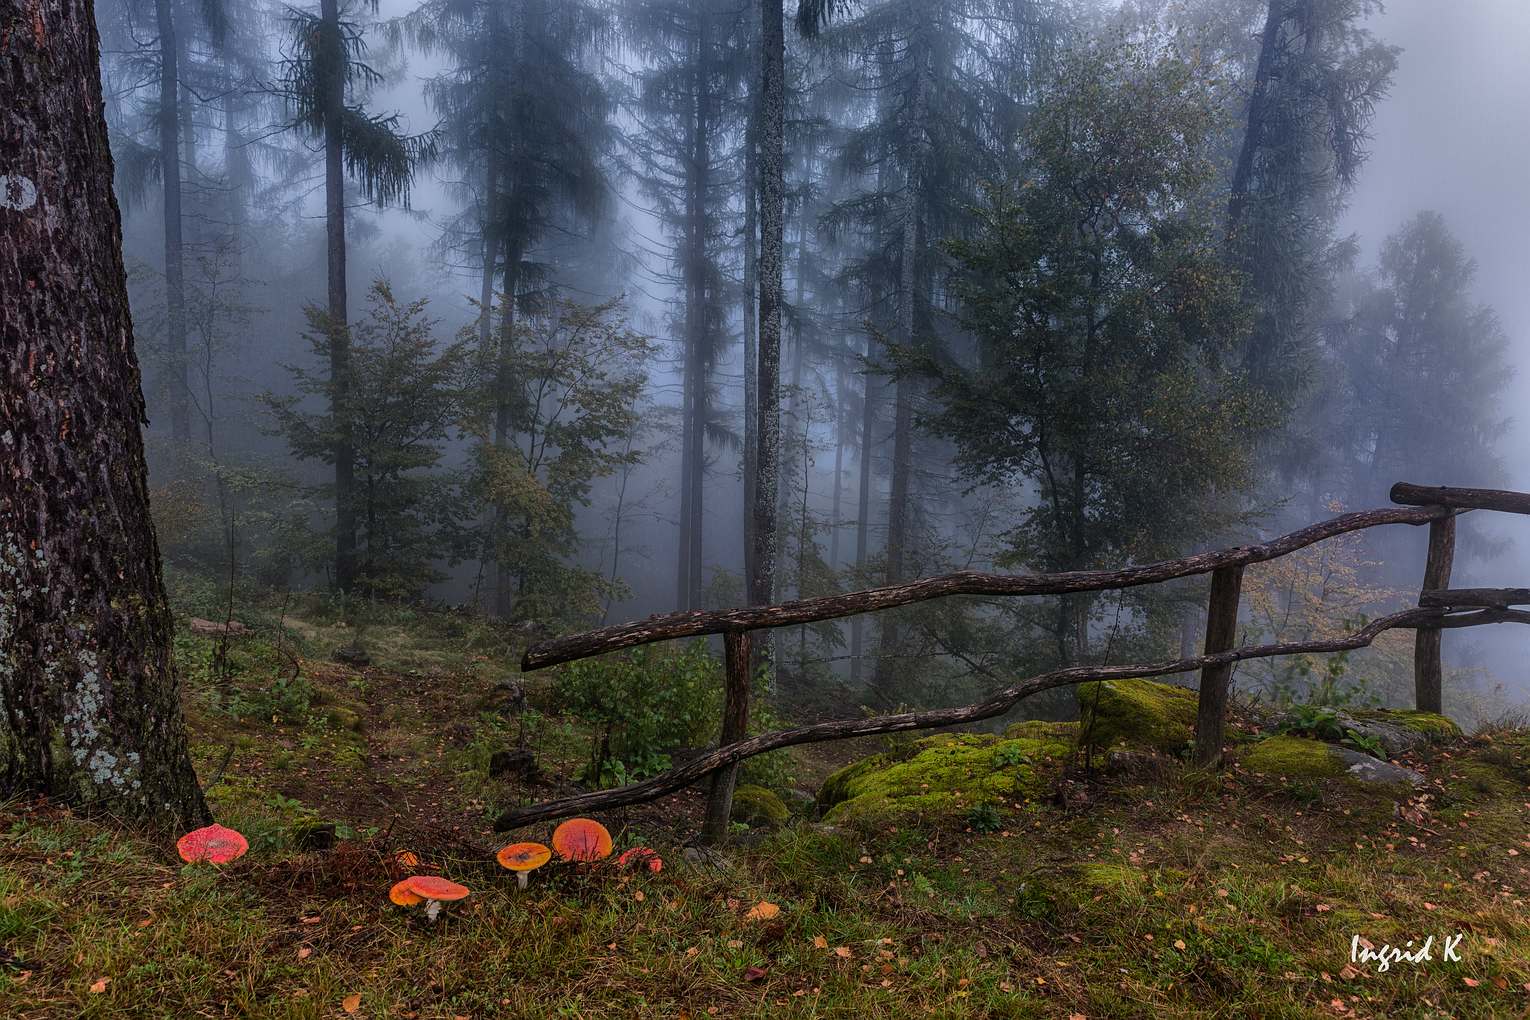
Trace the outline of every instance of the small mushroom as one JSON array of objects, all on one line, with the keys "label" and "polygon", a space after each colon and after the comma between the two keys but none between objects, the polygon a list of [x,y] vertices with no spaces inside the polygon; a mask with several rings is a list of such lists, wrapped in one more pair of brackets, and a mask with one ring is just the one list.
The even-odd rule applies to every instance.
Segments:
[{"label": "small mushroom", "polygon": [[552,847],[562,859],[584,862],[592,862],[606,858],[612,851],[612,839],[606,828],[594,820],[582,818],[575,818],[564,822],[555,829],[552,839]]},{"label": "small mushroom", "polygon": [[208,861],[215,864],[225,864],[243,855],[248,849],[248,842],[242,834],[230,828],[214,823],[183,835],[177,842],[177,850],[182,859],[188,862]]},{"label": "small mushroom", "polygon": [[415,875],[396,883],[390,890],[389,899],[399,906],[414,906],[423,901],[427,904],[425,912],[429,920],[434,921],[439,913],[443,902],[460,900],[469,895],[469,888],[437,876],[425,876]]},{"label": "small mushroom", "polygon": [[523,842],[507,845],[497,853],[496,857],[501,866],[516,873],[518,885],[521,889],[526,888],[530,872],[546,864],[551,857],[551,850],[545,845],[534,842]]},{"label": "small mushroom", "polygon": [[619,856],[617,862],[619,867],[624,868],[646,865],[647,869],[652,873],[657,873],[661,871],[663,866],[662,858],[651,848],[640,846],[628,849]]}]

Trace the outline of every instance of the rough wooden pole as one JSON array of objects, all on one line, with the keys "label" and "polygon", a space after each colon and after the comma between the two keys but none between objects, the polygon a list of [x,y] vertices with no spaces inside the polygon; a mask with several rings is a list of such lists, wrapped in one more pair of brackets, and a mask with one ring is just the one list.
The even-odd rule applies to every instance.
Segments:
[{"label": "rough wooden pole", "polygon": [[[751,688],[750,635],[747,631],[725,633],[725,697],[719,746],[724,747],[743,740],[747,734]],[[713,773],[702,837],[705,842],[716,844],[725,842],[728,835],[733,795],[737,779],[738,764],[734,763],[719,769]]]},{"label": "rough wooden pole", "polygon": [[[1417,710],[1438,713],[1442,712],[1442,631],[1437,628],[1421,628],[1416,632],[1414,665],[1415,677],[1415,702]],[[1423,583],[1423,591],[1434,591],[1448,587],[1453,565],[1456,525],[1454,516],[1431,523],[1426,568]]]},{"label": "rough wooden pole", "polygon": [[[1195,763],[1201,766],[1214,766],[1220,763],[1225,733],[1225,720],[1229,685],[1233,664],[1227,662],[1205,666],[1201,673],[1195,741]],[[1243,566],[1233,565],[1214,570],[1212,577],[1203,654],[1212,655],[1232,649],[1235,645]]]}]

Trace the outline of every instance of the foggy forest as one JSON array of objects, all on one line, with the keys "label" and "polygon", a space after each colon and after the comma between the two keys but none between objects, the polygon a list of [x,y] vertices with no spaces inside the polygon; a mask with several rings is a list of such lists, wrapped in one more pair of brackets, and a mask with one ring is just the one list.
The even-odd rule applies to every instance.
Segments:
[{"label": "foggy forest", "polygon": [[1439,1017],[1522,1016],[1530,1000],[1530,688],[1523,650],[1530,604],[1530,461],[1522,452],[1530,336],[1524,134],[1530,120],[1530,6],[1503,0],[0,0],[0,1015],[11,1017]]}]

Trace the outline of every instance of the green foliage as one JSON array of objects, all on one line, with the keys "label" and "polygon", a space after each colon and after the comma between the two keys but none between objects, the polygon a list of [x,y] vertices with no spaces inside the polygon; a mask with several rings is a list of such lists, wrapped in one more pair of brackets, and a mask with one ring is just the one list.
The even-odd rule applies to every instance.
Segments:
[{"label": "green foliage", "polygon": [[479,439],[469,493],[495,511],[476,542],[513,578],[515,617],[547,621],[582,621],[598,615],[607,580],[571,562],[580,548],[574,514],[589,504],[593,482],[642,459],[629,440],[641,423],[637,405],[647,378],[642,365],[651,352],[650,340],[626,327],[615,301],[595,306],[564,303],[530,327],[500,337],[504,359],[495,367],[480,353],[479,373],[506,372],[505,386],[475,389],[471,429]]},{"label": "green foliage", "polygon": [[[382,280],[371,288],[367,316],[348,330],[349,388],[341,400],[326,369],[316,373],[300,366],[289,366],[298,393],[290,397],[264,396],[276,428],[297,458],[330,463],[342,435],[353,445],[356,486],[353,498],[359,529],[357,590],[368,598],[418,599],[426,586],[442,578],[433,562],[460,558],[463,507],[452,477],[438,468],[448,439],[463,417],[469,353],[464,342],[439,346],[423,299],[401,304]],[[317,308],[309,308],[309,339],[316,359],[327,367],[334,342],[333,324]],[[304,403],[304,397],[324,397],[319,411]],[[319,490],[332,496],[332,485]]]},{"label": "green foliage", "polygon": [[563,667],[552,689],[557,709],[595,726],[590,756],[579,777],[591,785],[614,785],[660,773],[669,767],[671,750],[702,746],[715,736],[723,682],[720,664],[709,653],[704,642],[697,641],[678,651],[647,645],[627,655],[584,660]]},{"label": "green foliage", "polygon": [[[1045,571],[1079,569],[1177,554],[1236,518],[1223,494],[1248,482],[1246,431],[1258,416],[1259,401],[1225,362],[1244,335],[1238,276],[1223,264],[1215,218],[1222,85],[1193,59],[1125,44],[1084,48],[1064,58],[1024,132],[1026,157],[1014,178],[991,188],[973,239],[953,242],[963,322],[977,340],[970,364],[908,350],[898,352],[903,368],[932,378],[936,405],[928,425],[956,444],[958,468],[974,481],[999,485],[1032,484],[1040,495],[1006,536],[1007,562]],[[1086,653],[1089,599],[1074,595],[1048,623],[1067,659]]]}]

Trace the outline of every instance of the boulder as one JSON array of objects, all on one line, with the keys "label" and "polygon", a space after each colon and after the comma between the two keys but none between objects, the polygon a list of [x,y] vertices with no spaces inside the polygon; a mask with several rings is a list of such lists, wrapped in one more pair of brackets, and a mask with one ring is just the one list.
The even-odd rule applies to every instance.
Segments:
[{"label": "boulder", "polygon": [[961,733],[939,735],[919,740],[899,751],[873,756],[849,765],[827,778],[818,795],[818,804],[825,822],[878,821],[909,815],[964,815],[979,805],[1017,801],[1038,795],[1041,785],[1036,771],[1049,760],[1067,757],[1073,744],[1057,739],[1001,738],[993,734]]},{"label": "boulder", "polygon": [[1358,751],[1327,744],[1321,741],[1287,735],[1278,735],[1259,742],[1244,756],[1243,765],[1252,772],[1311,782],[1345,778],[1364,784],[1394,787],[1416,787],[1423,784],[1423,777],[1415,771],[1390,764]]},{"label": "boulder", "polygon": [[493,778],[506,778],[524,781],[533,781],[539,777],[541,770],[532,751],[524,748],[494,751],[491,755],[488,766],[488,775]]},{"label": "boulder", "polygon": [[754,785],[744,784],[735,788],[730,819],[756,828],[780,828],[790,819],[790,812],[778,796],[766,788]]},{"label": "boulder", "polygon": [[816,796],[811,792],[798,788],[789,788],[778,791],[778,796],[792,814],[803,816],[810,816],[814,814],[817,804]]},{"label": "boulder", "polygon": [[1119,744],[1151,749],[1178,756],[1193,738],[1197,709],[1197,693],[1187,688],[1143,679],[1128,679],[1085,684],[1079,687],[1081,714],[1079,733],[1093,748],[1108,749]]},{"label": "boulder", "polygon": [[[1430,745],[1453,741],[1463,736],[1458,726],[1445,716],[1433,713],[1408,710],[1376,709],[1357,709],[1334,711],[1323,724],[1321,733],[1309,731],[1308,735],[1338,741],[1350,730],[1363,737],[1376,742],[1390,758],[1421,750]],[[1288,715],[1281,720],[1282,725],[1291,728],[1297,721],[1295,716]]]}]

